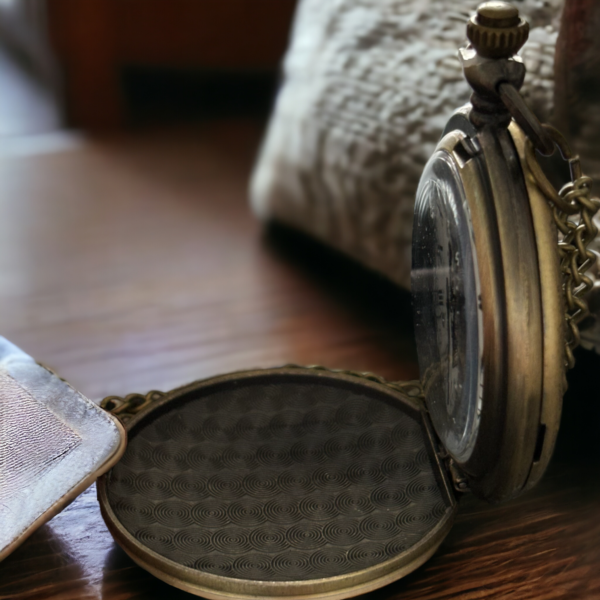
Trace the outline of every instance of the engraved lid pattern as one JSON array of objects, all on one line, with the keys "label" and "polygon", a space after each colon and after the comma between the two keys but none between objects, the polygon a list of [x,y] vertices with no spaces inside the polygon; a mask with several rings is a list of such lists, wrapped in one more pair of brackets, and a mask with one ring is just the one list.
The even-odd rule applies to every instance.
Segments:
[{"label": "engraved lid pattern", "polygon": [[418,416],[396,401],[386,399],[361,386],[346,387],[327,382],[285,382],[262,382],[199,392],[195,398],[172,402],[159,416],[142,421],[133,429],[127,452],[111,473],[108,485],[108,499],[118,519],[135,538],[160,555],[191,568],[218,575],[243,579],[279,581],[306,580],[335,576],[373,566],[396,556],[420,540],[441,520],[448,507],[437,482]]}]

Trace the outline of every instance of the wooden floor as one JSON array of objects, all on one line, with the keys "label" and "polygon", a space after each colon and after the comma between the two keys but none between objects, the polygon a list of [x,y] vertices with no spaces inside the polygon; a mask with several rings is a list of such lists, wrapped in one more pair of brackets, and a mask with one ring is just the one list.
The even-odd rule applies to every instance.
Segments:
[{"label": "wooden floor", "polygon": [[[169,388],[212,374],[244,368],[294,362],[373,371],[400,380],[417,376],[408,294],[286,229],[266,234],[247,209],[247,180],[260,136],[260,125],[247,122],[224,122],[186,130],[156,131],[92,141],[67,151],[25,156],[3,156],[0,160],[0,319],[2,334],[51,367],[91,398]],[[508,505],[490,506],[469,497],[464,498],[455,526],[435,557],[408,578],[367,596],[372,599],[549,599],[600,598],[600,397],[593,384],[600,360],[581,353],[567,400],[559,448],[549,472],[539,487]],[[35,534],[0,565],[0,599],[156,599],[192,597],[163,584],[139,568],[116,546],[101,520],[93,487]]]}]

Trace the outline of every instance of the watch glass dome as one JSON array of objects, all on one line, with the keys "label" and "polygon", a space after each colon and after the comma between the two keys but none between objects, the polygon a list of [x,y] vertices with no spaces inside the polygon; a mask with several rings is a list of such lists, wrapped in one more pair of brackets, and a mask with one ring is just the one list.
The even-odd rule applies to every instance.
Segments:
[{"label": "watch glass dome", "polygon": [[460,176],[453,158],[446,151],[437,151],[427,163],[419,184],[415,207],[413,232],[412,283],[413,308],[419,365],[427,403],[433,425],[446,448],[457,461],[464,462],[470,457],[478,431],[483,380],[482,359],[483,338],[477,261],[469,210]]}]

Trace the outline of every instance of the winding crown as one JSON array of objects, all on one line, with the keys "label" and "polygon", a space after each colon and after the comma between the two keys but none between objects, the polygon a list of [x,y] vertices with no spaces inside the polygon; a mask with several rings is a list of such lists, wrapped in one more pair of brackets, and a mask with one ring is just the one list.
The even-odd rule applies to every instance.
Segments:
[{"label": "winding crown", "polygon": [[528,38],[529,24],[523,19],[519,17],[518,9],[509,3],[498,0],[492,0],[479,6],[476,15],[469,20],[467,26],[467,36],[479,55],[488,58],[508,58],[514,55],[524,44]]}]

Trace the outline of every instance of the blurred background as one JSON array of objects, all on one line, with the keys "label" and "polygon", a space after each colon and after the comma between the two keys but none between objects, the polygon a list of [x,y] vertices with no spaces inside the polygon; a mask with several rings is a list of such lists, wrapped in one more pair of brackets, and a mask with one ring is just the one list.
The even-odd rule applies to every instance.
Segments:
[{"label": "blurred background", "polygon": [[222,0],[215,2],[188,0],[85,0],[0,0],[0,85],[4,95],[0,107],[0,136],[28,135],[56,131],[67,127],[95,131],[169,121],[236,114],[264,117],[268,112],[278,77],[278,68],[287,43],[296,0]]},{"label": "blurred background", "polygon": [[263,225],[252,215],[248,201],[248,184],[281,77],[281,63],[289,40],[296,0],[0,0],[0,333],[59,372],[90,398],[153,389],[168,389],[205,376],[236,369],[294,362],[377,371],[386,376],[412,378],[417,374],[408,294],[352,265],[288,231],[266,238]]}]

